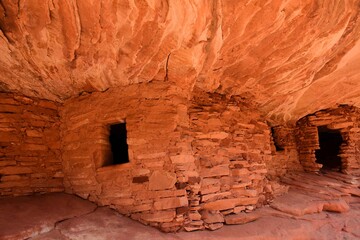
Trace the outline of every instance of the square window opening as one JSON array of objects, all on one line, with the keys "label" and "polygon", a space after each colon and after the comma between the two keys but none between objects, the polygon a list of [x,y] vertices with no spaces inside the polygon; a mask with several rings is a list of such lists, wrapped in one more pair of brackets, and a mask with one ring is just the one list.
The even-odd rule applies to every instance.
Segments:
[{"label": "square window opening", "polygon": [[127,137],[126,122],[122,123],[111,124],[109,128],[110,128],[109,141],[111,149],[111,154],[109,154],[109,158],[104,165],[105,166],[116,165],[122,164],[129,163],[129,157],[128,150]]}]

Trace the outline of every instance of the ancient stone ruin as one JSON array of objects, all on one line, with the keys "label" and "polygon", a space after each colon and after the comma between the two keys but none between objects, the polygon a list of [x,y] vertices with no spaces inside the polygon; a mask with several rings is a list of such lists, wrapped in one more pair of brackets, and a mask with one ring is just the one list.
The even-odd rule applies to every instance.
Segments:
[{"label": "ancient stone ruin", "polygon": [[307,192],[313,191],[296,178],[314,179],[324,173],[344,181],[345,187],[337,187],[330,193],[341,192],[335,200],[326,198],[320,209],[341,212],[350,210],[348,204],[340,197],[360,196],[357,180],[360,175],[360,58],[360,11],[358,1],[183,1],[116,1],[105,3],[98,1],[9,1],[0,3],[0,198],[63,192],[79,196],[101,206],[107,206],[132,219],[167,232],[221,229],[224,225],[240,224],[256,220],[255,211],[274,202],[274,209],[285,209],[280,196],[289,191],[289,186]]}]

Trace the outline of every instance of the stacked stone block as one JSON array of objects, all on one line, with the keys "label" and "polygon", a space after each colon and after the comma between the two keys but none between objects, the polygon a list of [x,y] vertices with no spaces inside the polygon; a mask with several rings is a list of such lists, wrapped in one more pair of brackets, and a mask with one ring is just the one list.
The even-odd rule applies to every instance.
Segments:
[{"label": "stacked stone block", "polygon": [[359,135],[360,111],[355,107],[345,105],[330,109],[322,110],[301,119],[297,122],[297,143],[299,154],[299,159],[301,163],[306,171],[314,172],[319,171],[322,165],[316,163],[315,150],[319,149],[318,128],[320,126],[325,126],[329,129],[334,130],[338,130],[342,136],[343,142],[341,146],[339,155],[341,158],[342,166],[341,170],[345,173],[352,174],[359,174],[360,168],[360,161],[358,152],[359,140]]},{"label": "stacked stone block", "polygon": [[277,126],[272,128],[272,150],[273,158],[269,161],[266,162],[268,172],[267,176],[272,180],[276,180],[280,177],[284,176],[288,171],[302,171],[303,169],[302,165],[299,162],[299,157],[296,142],[296,133],[294,127],[284,126]]},{"label": "stacked stone block", "polygon": [[[188,126],[187,107],[183,102],[187,99],[172,95],[176,89],[166,84],[141,84],[110,90],[104,93],[94,93],[66,101],[61,113],[62,119],[62,143],[64,151],[63,156],[65,177],[64,182],[67,192],[76,194],[102,205],[109,205],[118,211],[134,219],[149,225],[160,228],[164,231],[176,231],[182,227],[192,199],[188,199],[191,190],[197,176],[197,172],[191,150],[191,143],[182,129]],[[126,122],[127,130],[127,139],[130,162],[125,164],[108,166],[104,165],[110,155],[109,132],[109,125],[120,122]]]},{"label": "stacked stone block", "polygon": [[[187,98],[177,94],[173,87],[163,83],[145,84],[110,90],[104,93],[95,93],[68,100],[61,111],[62,123],[62,141],[66,191],[96,202],[101,205],[108,205],[131,218],[166,231],[176,231],[182,229],[190,231],[208,228],[212,230],[220,228],[226,220],[226,216],[243,212],[248,212],[263,204],[265,200],[264,191],[265,176],[267,172],[265,162],[271,155],[269,129],[259,115],[239,100],[233,99],[229,100],[218,94],[209,94],[199,91],[195,92],[190,103]],[[125,121],[127,126],[130,163],[111,166],[104,166],[110,150],[108,124]]]},{"label": "stacked stone block", "polygon": [[13,196],[26,195],[35,193],[56,192],[63,191],[63,176],[60,149],[58,104],[46,100],[32,99],[23,96],[12,94],[0,93],[0,196]]},{"label": "stacked stone block", "polygon": [[305,171],[312,172],[316,172],[323,166],[320,164],[316,163],[315,151],[320,148],[319,146],[319,142],[318,131],[316,126],[312,126],[304,125],[298,130],[296,135],[297,137],[299,160]]},{"label": "stacked stone block", "polygon": [[263,188],[267,171],[265,163],[271,156],[269,127],[264,123],[256,112],[237,99],[227,99],[223,96],[218,94],[209,94],[196,91],[189,111],[190,121],[190,127],[193,138],[192,146],[197,166],[199,167],[200,183],[199,199],[196,203],[196,207],[201,210],[194,213],[191,220],[186,227],[190,230],[207,229],[214,230],[223,226],[228,216],[251,211],[264,202]]}]

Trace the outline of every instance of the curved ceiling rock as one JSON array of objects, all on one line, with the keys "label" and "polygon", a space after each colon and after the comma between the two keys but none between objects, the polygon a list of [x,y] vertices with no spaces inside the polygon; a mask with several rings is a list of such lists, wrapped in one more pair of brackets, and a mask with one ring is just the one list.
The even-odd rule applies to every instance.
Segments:
[{"label": "curved ceiling rock", "polygon": [[337,0],[301,1],[294,0],[250,1],[215,0],[201,1],[197,0],[179,1],[153,0],[112,0],[108,1],[86,0],[48,0],[35,2],[27,0],[2,0],[0,6],[0,91],[20,92],[26,95],[60,101],[83,92],[102,91],[112,87],[137,83],[168,80],[188,91],[196,86],[206,91],[247,97],[257,102],[261,111],[273,122],[293,121],[311,112],[338,104],[348,104],[360,106],[359,85],[360,67],[360,4],[358,0]]}]

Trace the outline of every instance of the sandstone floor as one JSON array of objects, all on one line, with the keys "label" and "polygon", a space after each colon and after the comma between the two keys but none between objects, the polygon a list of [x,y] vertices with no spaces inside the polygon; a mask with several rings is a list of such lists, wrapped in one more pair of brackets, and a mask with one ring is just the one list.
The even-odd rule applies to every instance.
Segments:
[{"label": "sandstone floor", "polygon": [[207,231],[168,233],[164,233],[123,216],[107,207],[99,207],[92,203],[75,196],[63,193],[56,193],[50,194],[0,199],[0,239],[13,240],[23,239],[40,240],[58,239],[56,240],[83,239],[105,240],[110,239],[142,240],[175,239],[179,240],[216,239],[341,239],[360,239],[360,199],[359,178],[334,172],[325,172],[320,174],[298,173],[291,173],[282,179],[282,182],[290,186],[288,193],[276,198],[270,205],[256,210],[249,214],[242,213],[230,220],[226,218],[226,224],[234,223],[239,225],[227,225],[216,231]]}]

